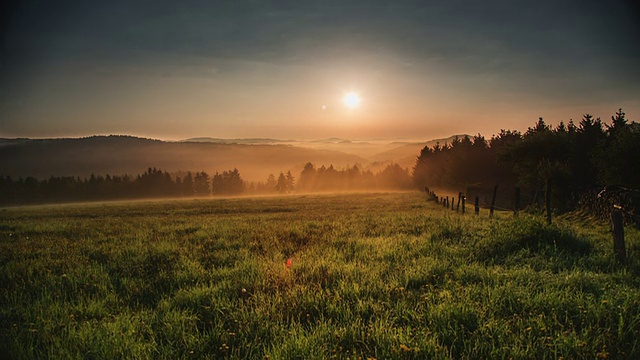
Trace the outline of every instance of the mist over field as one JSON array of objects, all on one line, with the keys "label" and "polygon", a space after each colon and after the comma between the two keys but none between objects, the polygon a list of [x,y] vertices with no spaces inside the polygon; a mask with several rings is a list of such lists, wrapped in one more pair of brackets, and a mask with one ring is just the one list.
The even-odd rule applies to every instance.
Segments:
[{"label": "mist over field", "polygon": [[[270,174],[291,171],[297,175],[307,162],[339,168],[356,165],[378,171],[391,163],[397,163],[406,169],[413,166],[421,148],[436,141],[413,142],[375,141],[350,141],[343,139],[330,139],[314,141],[305,141],[262,139],[230,139],[196,138],[179,142],[148,139],[125,136],[96,136],[87,138],[65,139],[0,139],[0,166],[3,174],[14,178],[32,176],[43,179],[52,176],[71,176],[88,177],[92,175],[135,175],[145,171],[149,167],[158,167],[171,173],[205,171],[212,174],[234,168],[238,168],[246,181],[264,181]],[[453,138],[437,140],[443,143]]]},{"label": "mist over field", "polygon": [[235,143],[225,144],[205,142],[171,142],[123,136],[98,136],[89,138],[6,141],[0,147],[0,166],[5,174],[14,177],[34,176],[40,178],[52,176],[74,176],[87,177],[93,175],[134,175],[142,173],[149,167],[156,167],[173,173],[191,171],[205,171],[211,174],[234,168],[238,168],[246,180],[254,181],[265,180],[269,174],[282,171],[295,170],[299,172],[307,161],[342,167],[348,165],[368,163],[367,160],[359,156],[332,150],[297,147],[290,145],[239,144]]}]

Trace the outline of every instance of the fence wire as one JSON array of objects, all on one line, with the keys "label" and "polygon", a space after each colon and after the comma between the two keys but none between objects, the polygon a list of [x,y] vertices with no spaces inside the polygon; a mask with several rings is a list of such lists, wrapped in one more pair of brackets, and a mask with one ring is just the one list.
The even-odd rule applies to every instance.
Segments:
[{"label": "fence wire", "polygon": [[[612,210],[617,209],[623,214],[625,224],[634,224],[640,228],[640,191],[638,190],[619,187],[609,187],[595,186],[580,191],[578,198],[578,208],[584,210],[593,215],[605,221],[610,221]],[[424,192],[427,192],[435,202],[450,209],[457,210],[457,200],[458,196],[448,197],[449,196],[441,197],[426,187]],[[506,207],[494,204],[492,209],[500,211],[516,211],[515,206],[510,207]],[[475,201],[471,201],[462,193],[466,200],[466,208],[475,209]],[[487,204],[486,195],[484,195],[485,201],[478,205],[480,209],[491,209],[491,205]],[[447,207],[444,203],[446,198],[450,198],[451,200]],[[524,210],[521,206],[517,211]]]}]

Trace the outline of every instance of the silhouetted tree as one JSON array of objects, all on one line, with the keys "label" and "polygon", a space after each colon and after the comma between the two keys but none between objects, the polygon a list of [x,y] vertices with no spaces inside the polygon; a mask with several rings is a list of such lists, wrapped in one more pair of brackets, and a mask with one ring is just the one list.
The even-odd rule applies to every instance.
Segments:
[{"label": "silhouetted tree", "polygon": [[364,188],[367,186],[364,182],[360,168],[356,164],[351,168],[347,167],[346,172],[346,187],[351,190],[353,189]]},{"label": "silhouetted tree", "polygon": [[276,185],[277,187],[277,182],[275,176],[272,174],[270,174],[267,178],[265,186],[267,192],[273,192],[277,191]]},{"label": "silhouetted tree", "polygon": [[313,164],[309,162],[305,164],[305,165],[299,177],[298,183],[298,187],[302,190],[308,191],[314,189],[315,185],[316,175],[316,171]]},{"label": "silhouetted tree", "polygon": [[288,171],[286,175],[286,188],[287,192],[290,192],[294,190],[295,179],[294,178],[290,171]]},{"label": "silhouetted tree", "polygon": [[285,175],[281,172],[280,172],[275,188],[277,192],[284,194],[285,193],[288,191],[287,185],[287,181]]},{"label": "silhouetted tree", "polygon": [[640,188],[640,124],[634,122],[629,124],[622,109],[619,109],[612,118],[612,124],[606,126],[606,136],[597,149],[596,161],[598,169],[598,179],[602,184],[635,188]]},{"label": "silhouetted tree", "polygon": [[194,195],[195,194],[193,177],[190,171],[187,173],[182,181],[181,188],[181,192],[182,196],[186,196],[189,197]]},{"label": "silhouetted tree", "polygon": [[194,178],[194,194],[197,196],[206,196],[210,195],[209,176],[206,172],[202,171],[197,173]]},{"label": "silhouetted tree", "polygon": [[629,130],[628,122],[626,118],[626,114],[620,108],[613,117],[611,117],[612,121],[611,125],[606,125],[607,130],[607,134],[612,141],[617,137],[620,132],[625,132]]},{"label": "silhouetted tree", "polygon": [[230,171],[225,171],[221,174],[217,173],[213,176],[212,181],[212,193],[215,195],[236,195],[241,194],[244,190],[244,183],[240,175],[238,170],[234,168],[234,170]]},{"label": "silhouetted tree", "polygon": [[585,114],[574,132],[569,132],[570,144],[572,148],[570,159],[571,172],[576,186],[585,186],[596,183],[598,174],[596,160],[598,146],[603,142],[606,137],[600,117],[594,120],[592,114]]}]

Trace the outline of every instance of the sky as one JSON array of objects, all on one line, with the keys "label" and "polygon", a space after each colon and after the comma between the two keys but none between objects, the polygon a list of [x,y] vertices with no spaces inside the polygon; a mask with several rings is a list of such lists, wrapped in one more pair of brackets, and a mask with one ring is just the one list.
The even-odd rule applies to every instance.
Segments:
[{"label": "sky", "polygon": [[[631,120],[640,121],[640,9],[635,1],[516,1],[500,0],[472,1],[257,1],[126,1],[9,0],[2,3],[0,68],[0,137],[77,137],[103,134],[122,134],[176,141],[190,137],[308,139],[335,137],[354,139],[430,139],[463,133],[490,136],[504,129],[525,130],[541,117],[552,124],[592,114],[606,121],[621,107]],[[348,92],[358,93],[360,104],[351,109],[342,102]]]}]

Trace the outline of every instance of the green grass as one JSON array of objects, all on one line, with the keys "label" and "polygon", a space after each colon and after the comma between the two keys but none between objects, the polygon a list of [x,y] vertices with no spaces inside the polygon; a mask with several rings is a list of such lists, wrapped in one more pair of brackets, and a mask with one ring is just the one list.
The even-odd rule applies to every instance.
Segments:
[{"label": "green grass", "polygon": [[609,227],[573,213],[548,226],[540,219],[522,214],[517,220],[507,213],[463,216],[430,203],[422,193],[374,193],[238,199],[212,199],[64,205],[0,209],[0,356],[19,359],[66,358],[99,359],[128,358],[247,358],[252,359],[365,358],[467,358],[476,359],[637,358],[640,354],[640,242],[637,229],[625,229],[629,261],[623,265],[615,264]]}]

